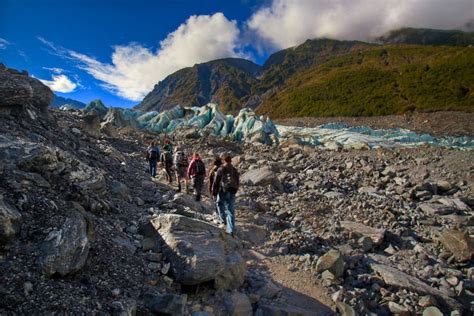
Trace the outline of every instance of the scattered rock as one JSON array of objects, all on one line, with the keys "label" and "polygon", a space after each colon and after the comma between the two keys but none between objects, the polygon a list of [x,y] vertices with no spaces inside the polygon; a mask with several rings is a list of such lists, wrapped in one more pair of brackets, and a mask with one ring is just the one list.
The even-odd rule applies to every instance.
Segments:
[{"label": "scattered rock", "polygon": [[434,306],[430,306],[424,310],[422,315],[425,316],[443,316],[443,314],[438,308]]},{"label": "scattered rock", "polygon": [[337,250],[331,250],[317,260],[316,271],[320,273],[326,270],[328,270],[337,277],[341,277],[344,272],[344,267],[345,263],[342,254]]},{"label": "scattered rock", "polygon": [[63,276],[79,271],[85,265],[89,252],[89,246],[88,225],[84,217],[79,212],[74,212],[65,221],[61,228],[51,231],[46,238],[42,247],[42,255],[40,261],[41,267],[43,271],[48,277],[56,274]]}]

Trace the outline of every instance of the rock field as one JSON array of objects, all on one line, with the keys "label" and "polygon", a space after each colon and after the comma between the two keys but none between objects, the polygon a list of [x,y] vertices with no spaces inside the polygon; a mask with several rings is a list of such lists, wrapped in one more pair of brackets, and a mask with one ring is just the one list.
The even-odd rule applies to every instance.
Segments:
[{"label": "rock field", "polygon": [[[163,137],[126,127],[118,128],[111,119],[105,128],[98,117],[78,111],[45,110],[45,104],[52,97],[26,75],[0,68],[0,74],[12,84],[6,90],[0,85],[0,314],[195,315],[421,315],[472,315],[474,311],[474,152],[428,147],[393,149],[325,151],[286,141],[277,146],[229,142],[213,137],[199,138],[182,131],[173,135],[175,146],[201,153],[208,164],[218,154],[230,151],[241,174],[242,185],[237,196],[237,235],[235,239],[216,226],[214,202],[207,196],[200,202],[166,184],[164,173],[150,179],[143,153],[148,142]],[[3,91],[14,91],[25,94],[22,98],[6,98]],[[24,90],[13,90],[16,84]]]}]

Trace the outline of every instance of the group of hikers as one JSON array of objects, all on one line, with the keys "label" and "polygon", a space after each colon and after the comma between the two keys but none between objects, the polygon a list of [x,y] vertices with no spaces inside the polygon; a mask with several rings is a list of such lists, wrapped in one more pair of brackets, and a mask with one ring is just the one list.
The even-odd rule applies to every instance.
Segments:
[{"label": "group of hikers", "polygon": [[[198,152],[193,152],[191,161],[189,161],[185,151],[178,147],[174,153],[173,148],[170,140],[166,138],[161,152],[157,143],[153,141],[149,145],[146,152],[146,159],[149,164],[149,168],[150,176],[156,177],[158,165],[159,162],[166,173],[167,180],[172,185],[174,172],[178,187],[176,191],[181,192],[182,188],[181,183],[183,180],[186,192],[189,193],[188,183],[191,179],[196,201],[200,201],[206,178],[206,167]],[[207,175],[209,192],[216,205],[218,222],[226,227],[226,232],[234,236],[235,228],[235,198],[239,185],[239,173],[236,168],[232,165],[232,156],[228,153],[214,159]]]}]

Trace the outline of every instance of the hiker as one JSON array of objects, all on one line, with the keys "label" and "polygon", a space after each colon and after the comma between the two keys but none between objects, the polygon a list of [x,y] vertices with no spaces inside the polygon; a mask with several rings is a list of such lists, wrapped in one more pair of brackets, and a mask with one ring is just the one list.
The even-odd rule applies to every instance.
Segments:
[{"label": "hiker", "polygon": [[181,186],[181,179],[185,180],[184,181],[186,193],[188,193],[188,183],[187,174],[188,164],[188,160],[185,153],[179,149],[178,148],[174,156],[175,173],[178,186],[178,192],[181,192],[182,187]]},{"label": "hiker", "polygon": [[212,189],[215,178],[216,173],[219,168],[222,164],[222,161],[220,157],[215,157],[215,158],[211,167],[209,171],[208,177],[209,187],[208,186],[209,192],[214,199],[217,197],[213,195],[212,194]]},{"label": "hiker", "polygon": [[189,165],[187,172],[188,177],[193,180],[193,188],[195,193],[195,197],[196,201],[201,201],[201,192],[204,185],[205,175],[206,175],[204,162],[201,159],[198,153],[194,153],[193,158]]},{"label": "hiker", "polygon": [[170,139],[166,137],[164,141],[163,151],[164,150],[165,151],[169,151],[173,156],[173,149]]},{"label": "hiker", "polygon": [[171,185],[173,179],[172,175],[173,161],[172,151],[172,147],[169,141],[168,140],[163,148],[163,152],[161,153],[160,160],[166,172],[168,181]]},{"label": "hiker", "polygon": [[223,165],[218,168],[212,188],[212,195],[217,196],[216,201],[216,205],[218,210],[220,223],[222,224],[226,223],[226,232],[234,236],[235,230],[235,211],[234,207],[235,201],[235,196],[239,187],[239,173],[236,168],[232,164],[232,157],[228,154],[223,155]]},{"label": "hiker", "polygon": [[155,177],[156,177],[157,167],[158,160],[160,156],[160,152],[159,148],[156,144],[156,142],[152,141],[149,145],[146,152],[146,159],[149,163],[149,168],[150,176]]}]

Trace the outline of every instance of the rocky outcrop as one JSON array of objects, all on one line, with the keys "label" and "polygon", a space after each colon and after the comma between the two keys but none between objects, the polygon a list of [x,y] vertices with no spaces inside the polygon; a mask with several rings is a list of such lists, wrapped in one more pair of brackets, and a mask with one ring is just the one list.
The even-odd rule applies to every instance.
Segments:
[{"label": "rocky outcrop", "polygon": [[194,285],[214,280],[216,288],[228,289],[238,287],[244,281],[245,267],[245,263],[239,253],[239,243],[223,233],[223,231],[213,226],[202,221],[179,215],[167,214],[163,214],[151,220],[152,225],[156,228],[162,239],[162,244],[163,252],[171,263],[171,268],[174,276],[178,282],[188,285]]},{"label": "rocky outcrop", "polygon": [[357,236],[362,237],[362,236],[369,237],[372,241],[374,246],[378,246],[384,241],[385,230],[381,229],[377,229],[367,226],[363,224],[349,221],[341,221],[341,227]]},{"label": "rocky outcrop", "polygon": [[84,216],[78,212],[74,212],[65,221],[61,228],[51,231],[47,236],[43,244],[42,256],[40,260],[40,264],[43,272],[48,276],[52,276],[56,274],[63,276],[77,272],[85,265],[89,253],[90,243],[88,232],[88,225]]},{"label": "rocky outcrop", "polygon": [[13,69],[7,68],[2,64],[0,64],[0,108],[19,108],[21,109],[30,106],[43,111],[47,108],[53,98],[53,93],[50,89],[37,79],[28,76],[28,72],[19,72]]}]

